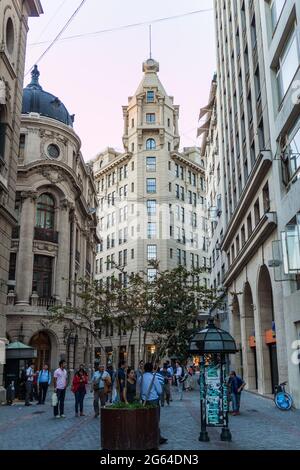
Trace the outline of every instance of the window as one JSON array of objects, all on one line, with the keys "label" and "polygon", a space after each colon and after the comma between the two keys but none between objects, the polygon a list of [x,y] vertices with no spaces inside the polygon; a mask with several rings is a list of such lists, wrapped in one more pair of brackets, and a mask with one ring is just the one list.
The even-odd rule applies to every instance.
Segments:
[{"label": "window", "polygon": [[131,127],[134,128],[134,120],[132,117],[131,122]]},{"label": "window", "polygon": [[[193,186],[196,186],[196,174],[193,173],[192,176],[192,182]],[[201,189],[203,189],[202,187]]]},{"label": "window", "polygon": [[185,221],[185,210],[182,206],[181,208],[181,222],[184,223]]},{"label": "window", "polygon": [[180,265],[181,265],[181,250],[179,249],[178,248],[176,252],[177,254],[177,264]]},{"label": "window", "polygon": [[170,248],[170,259],[173,259],[173,250],[174,249]]},{"label": "window", "polygon": [[124,187],[124,197],[127,197],[128,191],[128,187],[127,183]]},{"label": "window", "polygon": [[300,120],[298,120],[293,131],[289,134],[288,139],[289,143],[286,150],[284,157],[288,157],[289,171],[289,177],[293,176],[298,170],[300,167]]},{"label": "window", "polygon": [[147,248],[147,259],[148,261],[152,260],[156,260],[157,258],[157,246],[155,245],[148,245]]},{"label": "window", "polygon": [[152,138],[148,139],[147,138],[146,144],[146,148],[147,150],[151,150],[156,149],[156,143],[154,139]]},{"label": "window", "polygon": [[134,152],[135,146],[133,141],[131,144],[131,152]]},{"label": "window", "polygon": [[189,204],[192,204],[193,200],[192,202],[192,191],[188,191],[188,200]]},{"label": "window", "polygon": [[127,178],[128,176],[128,165],[126,165],[128,164],[124,165],[124,178]]},{"label": "window", "polygon": [[279,92],[279,96],[280,100],[282,100],[289,88],[297,70],[299,66],[300,56],[299,51],[299,47],[296,34],[296,25],[290,35],[282,52],[279,58],[279,62],[277,70],[277,79]]},{"label": "window", "polygon": [[123,252],[123,266],[126,266],[127,264],[127,250],[126,248]]},{"label": "window", "polygon": [[153,123],[155,123],[155,113],[146,113],[146,122],[150,124]]},{"label": "window", "polygon": [[171,144],[172,143],[168,142],[168,151],[171,151]]},{"label": "window", "polygon": [[247,223],[248,235],[248,239],[251,236],[252,232],[252,222],[251,213],[250,213],[247,218]]},{"label": "window", "polygon": [[151,217],[156,215],[156,200],[147,200],[147,215]]},{"label": "window", "polygon": [[148,92],[147,90],[146,99],[147,103],[151,103],[154,102],[154,91],[150,90]]},{"label": "window", "polygon": [[8,51],[10,55],[13,53],[14,47],[14,40],[15,42],[14,35],[14,28],[13,23],[11,18],[8,18],[6,25],[6,46]]},{"label": "window", "polygon": [[185,198],[184,195],[185,194],[184,187],[181,187],[181,199],[183,202]]},{"label": "window", "polygon": [[32,290],[37,292],[38,296],[42,298],[51,298],[52,272],[52,257],[45,256],[39,255],[35,255],[34,258],[33,273],[33,277]]},{"label": "window", "polygon": [[146,167],[147,171],[151,172],[155,172],[156,170],[156,157],[147,157],[146,160]]},{"label": "window", "polygon": [[134,259],[134,249],[131,249],[131,259]]},{"label": "window", "polygon": [[134,162],[131,162],[131,170],[134,171]]},{"label": "window", "polygon": [[170,117],[169,119],[168,117],[167,122],[168,127],[170,127]]},{"label": "window", "polygon": [[259,200],[256,200],[255,204],[254,205],[254,216],[255,226],[258,225],[258,224],[260,220],[260,215]]},{"label": "window", "polygon": [[270,7],[271,9],[271,14],[272,18],[273,30],[274,30],[277,24],[284,6],[286,0],[272,0],[271,3]]},{"label": "window", "polygon": [[53,197],[49,194],[44,194],[40,195],[37,201],[36,223],[36,227],[47,229],[54,229],[54,224],[55,206]]},{"label": "window", "polygon": [[147,235],[149,239],[157,237],[156,236],[156,223],[154,222],[148,222],[147,233]]},{"label": "window", "polygon": [[134,182],[132,182],[131,185],[131,192],[134,192]]},{"label": "window", "polygon": [[183,249],[182,254],[182,260],[183,266],[186,266],[187,262],[186,257],[186,253]]},{"label": "window", "polygon": [[270,204],[269,187],[267,182],[263,189],[263,203],[264,213],[268,212],[270,209]]},{"label": "window", "polygon": [[118,256],[118,262],[119,266],[122,266],[123,256],[123,252],[121,251],[119,251]]},{"label": "window", "polygon": [[179,199],[180,195],[179,185],[177,183],[176,185],[176,198]]},{"label": "window", "polygon": [[154,268],[148,268],[147,273],[148,282],[153,282],[155,279],[157,275],[157,270]]},{"label": "window", "polygon": [[147,178],[147,193],[155,193],[156,191],[156,179],[154,178]]},{"label": "window", "polygon": [[241,229],[241,241],[242,247],[244,246],[246,242],[245,231],[245,226],[243,225]]},{"label": "window", "polygon": [[19,147],[19,158],[22,159],[24,158],[24,153],[26,138],[25,134],[20,134]]},{"label": "window", "polygon": [[180,167],[180,176],[183,181],[184,178],[184,169],[181,165]]}]

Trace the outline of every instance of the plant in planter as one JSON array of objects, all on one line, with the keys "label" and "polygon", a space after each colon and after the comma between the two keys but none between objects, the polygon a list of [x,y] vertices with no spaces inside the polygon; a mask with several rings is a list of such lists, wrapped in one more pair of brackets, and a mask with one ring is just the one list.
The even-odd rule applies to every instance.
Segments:
[{"label": "plant in planter", "polygon": [[158,449],[159,445],[159,411],[157,407],[151,406],[144,406],[139,402],[128,404],[121,402],[101,410],[101,443],[102,449],[111,450],[143,450]]}]

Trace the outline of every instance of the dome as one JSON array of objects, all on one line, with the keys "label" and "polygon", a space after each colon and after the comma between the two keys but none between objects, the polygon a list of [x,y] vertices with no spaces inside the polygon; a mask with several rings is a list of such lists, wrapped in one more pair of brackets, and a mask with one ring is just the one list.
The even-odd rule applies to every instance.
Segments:
[{"label": "dome", "polygon": [[39,73],[38,69],[36,64],[31,72],[32,80],[23,91],[22,114],[28,114],[32,112],[38,113],[43,116],[57,120],[69,126],[73,126],[74,119],[74,115],[70,115],[63,103],[55,96],[43,90],[39,83],[40,71]]},{"label": "dome", "polygon": [[234,338],[227,332],[215,326],[213,318],[210,318],[206,327],[199,331],[194,334],[190,341],[189,352],[192,354],[216,353],[233,354],[237,352],[236,344]]}]

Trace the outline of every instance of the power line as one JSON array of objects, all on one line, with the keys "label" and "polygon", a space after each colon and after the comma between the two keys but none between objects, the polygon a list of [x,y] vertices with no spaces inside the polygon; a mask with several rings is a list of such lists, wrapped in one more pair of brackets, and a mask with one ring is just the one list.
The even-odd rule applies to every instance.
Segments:
[{"label": "power line", "polygon": [[[100,30],[88,33],[83,33],[71,36],[65,37],[60,39],[60,41],[64,41],[78,39],[85,37],[90,37],[98,35],[105,33],[119,31],[126,29],[133,28],[146,25],[167,21],[194,15],[214,11],[211,7],[210,9],[198,10],[177,15],[161,18],[146,21],[142,22],[129,24],[107,29]],[[29,44],[29,46],[36,46],[46,44],[50,41],[44,41],[42,42],[37,42]]]},{"label": "power line", "polygon": [[[46,49],[35,62],[36,66],[48,52],[58,40],[63,33],[67,28],[72,21],[86,2],[86,0],[82,0],[78,7],[76,9],[71,16],[67,21],[63,27],[52,41],[48,47]],[[26,72],[25,76],[29,73],[33,66]]]},{"label": "power line", "polygon": [[65,4],[65,0],[62,0],[61,4],[58,7],[55,11],[46,25],[43,29],[40,34],[36,40],[38,42],[41,38],[52,22],[55,17],[56,17],[58,13]]}]

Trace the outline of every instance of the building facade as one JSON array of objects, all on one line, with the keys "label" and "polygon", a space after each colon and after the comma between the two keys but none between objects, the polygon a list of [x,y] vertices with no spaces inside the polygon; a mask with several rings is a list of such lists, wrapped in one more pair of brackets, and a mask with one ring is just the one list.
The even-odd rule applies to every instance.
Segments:
[{"label": "building facade", "polygon": [[239,353],[232,359],[235,368],[245,379],[248,389],[256,390],[262,394],[269,394],[280,381],[288,380],[290,390],[294,397],[296,406],[300,407],[299,392],[300,377],[298,362],[292,359],[293,346],[299,337],[299,309],[295,308],[299,300],[299,287],[296,255],[299,251],[299,240],[295,235],[293,271],[286,268],[285,256],[279,256],[288,244],[282,242],[289,226],[293,225],[292,232],[297,235],[300,192],[297,183],[297,140],[299,104],[292,96],[299,71],[299,5],[294,1],[268,1],[257,2],[250,0],[224,2],[215,0],[214,4],[216,20],[218,84],[217,103],[222,189],[223,235],[220,241],[225,260],[225,274],[223,283],[228,293],[230,329],[240,347]]},{"label": "building facade", "polygon": [[7,297],[7,336],[10,341],[20,341],[35,348],[37,352],[36,365],[38,369],[46,362],[52,369],[56,367],[60,359],[65,359],[70,370],[82,362],[91,367],[93,363],[91,346],[92,340],[87,331],[75,329],[72,323],[46,325],[49,308],[56,305],[79,305],[73,282],[83,277],[93,279],[93,269],[97,243],[96,227],[97,223],[96,215],[97,205],[96,190],[91,169],[85,164],[80,150],[81,141],[73,129],[74,116],[70,115],[64,105],[58,98],[43,90],[39,82],[39,72],[36,65],[33,70],[31,83],[24,89],[21,122],[21,131],[18,148],[17,187],[15,206],[18,223],[13,232],[10,253],[9,282],[9,291]]},{"label": "building facade", "polygon": [[212,306],[211,313],[215,318],[220,327],[228,330],[229,326],[228,321],[228,306],[226,290],[223,285],[225,274],[225,263],[224,254],[220,248],[224,227],[223,219],[224,215],[223,208],[223,181],[221,177],[221,164],[219,148],[219,131],[217,117],[217,77],[215,73],[212,82],[207,105],[200,110],[199,119],[201,126],[198,128],[197,137],[202,136],[201,152],[202,158],[206,163],[206,200],[208,247],[208,265],[210,269],[210,288],[214,289],[219,300],[217,307]]},{"label": "building facade", "polygon": [[39,0],[18,0],[12,1],[1,0],[0,5],[0,114],[0,251],[0,343],[1,351],[0,366],[0,401],[5,400],[5,391],[3,387],[3,365],[5,352],[6,332],[6,302],[11,236],[12,229],[16,223],[14,211],[16,185],[17,161],[19,142],[20,122],[26,43],[28,28],[28,17],[37,17],[43,13],[41,4]]},{"label": "building facade", "polygon": [[[143,65],[144,76],[135,94],[128,101],[128,105],[123,107],[124,125],[123,141],[125,153],[119,153],[109,148],[97,156],[93,163],[94,173],[100,204],[100,231],[102,240],[96,259],[96,279],[108,282],[115,271],[114,264],[123,267],[124,284],[131,272],[146,271],[149,279],[156,275],[156,270],[148,264],[152,260],[159,260],[161,270],[171,269],[181,264],[187,267],[206,265],[207,249],[207,239],[205,235],[204,201],[205,191],[205,167],[198,148],[186,148],[180,153],[179,148],[180,139],[178,127],[179,107],[173,104],[173,97],[168,96],[158,77],[159,63],[149,58]],[[139,348],[138,331],[133,335],[130,351],[126,350],[127,339],[126,332],[121,332],[121,341],[118,333],[103,327],[101,341],[106,349],[106,357],[100,357],[104,361],[113,354],[119,359],[126,358],[129,363],[136,366],[141,354]],[[154,352],[154,346],[149,339],[147,347],[149,359]],[[122,344],[118,352],[118,344]]]}]

